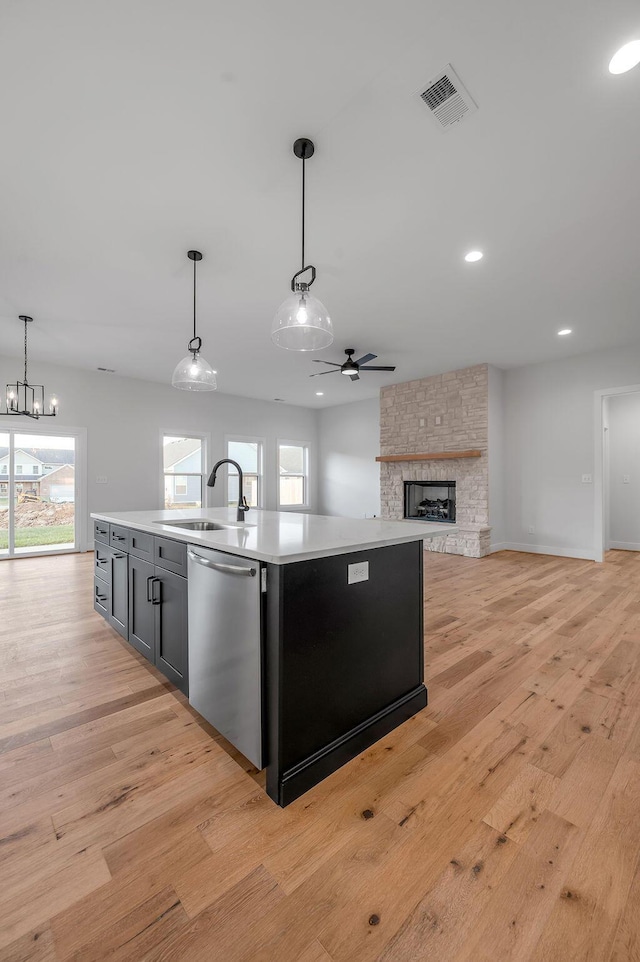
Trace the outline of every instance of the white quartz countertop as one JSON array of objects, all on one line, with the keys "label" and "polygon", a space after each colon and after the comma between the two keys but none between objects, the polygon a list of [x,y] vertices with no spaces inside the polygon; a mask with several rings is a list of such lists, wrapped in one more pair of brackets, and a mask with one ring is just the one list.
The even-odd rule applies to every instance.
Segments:
[{"label": "white quartz countertop", "polygon": [[[94,519],[130,527],[153,534],[274,564],[284,564],[448,535],[456,531],[456,525],[444,523],[341,518],[309,514],[252,509],[246,513],[244,523],[236,523],[236,508],[212,508],[147,511],[103,512],[91,513]],[[229,525],[225,530],[197,531],[172,526],[171,522],[190,519],[205,519]]]}]

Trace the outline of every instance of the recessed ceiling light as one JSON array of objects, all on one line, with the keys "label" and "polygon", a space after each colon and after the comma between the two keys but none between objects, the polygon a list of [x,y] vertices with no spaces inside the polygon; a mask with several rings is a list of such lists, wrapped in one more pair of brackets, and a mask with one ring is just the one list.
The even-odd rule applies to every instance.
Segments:
[{"label": "recessed ceiling light", "polygon": [[316,393],[316,396],[324,396],[324,392],[319,391],[314,393]]},{"label": "recessed ceiling light", "polygon": [[572,329],[564,328],[566,329],[562,329],[557,332],[558,336],[564,336],[569,335],[572,333]]},{"label": "recessed ceiling light", "polygon": [[636,66],[640,61],[640,40],[635,40],[626,44],[617,51],[612,58],[609,64],[609,71],[613,74],[620,74],[626,72]]},{"label": "recessed ceiling light", "polygon": [[464,258],[467,263],[475,262],[481,260],[483,257],[483,253],[478,250],[472,250],[466,254]]}]

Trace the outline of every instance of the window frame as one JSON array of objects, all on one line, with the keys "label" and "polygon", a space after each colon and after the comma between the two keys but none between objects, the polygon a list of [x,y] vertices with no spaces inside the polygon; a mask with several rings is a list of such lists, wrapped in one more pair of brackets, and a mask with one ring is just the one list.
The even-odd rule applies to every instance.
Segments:
[{"label": "window frame", "polygon": [[[262,437],[231,434],[224,437],[224,445],[225,457],[229,459],[229,442],[254,443],[258,445],[258,472],[247,472],[246,476],[257,477],[258,487],[258,503],[254,506],[257,510],[264,508],[265,500],[265,458],[266,440]],[[224,502],[225,506],[229,507],[229,465],[224,478]]]},{"label": "window frame", "polygon": [[[277,510],[282,511],[304,511],[310,509],[310,484],[311,442],[304,440],[285,439],[279,438],[276,441],[276,498]],[[302,476],[303,480],[304,496],[304,503],[291,505],[282,503],[280,497],[280,482],[282,477],[280,473],[280,446],[290,446],[303,448],[304,454],[304,463],[303,467],[304,473],[301,475],[289,475],[289,477],[298,477]]]},{"label": "window frame", "polygon": [[[208,508],[208,493],[207,482],[209,473],[208,466],[208,461],[210,446],[210,434],[194,431],[183,431],[162,429],[160,432],[159,443],[159,496],[160,510],[174,511],[183,509],[179,507],[167,508],[165,504],[165,479],[167,475],[174,477],[201,477],[201,509]],[[165,472],[164,465],[164,439],[169,437],[199,440],[201,444],[201,460],[202,470],[198,472]],[[202,510],[197,508],[189,508],[185,505],[184,510]]]}]

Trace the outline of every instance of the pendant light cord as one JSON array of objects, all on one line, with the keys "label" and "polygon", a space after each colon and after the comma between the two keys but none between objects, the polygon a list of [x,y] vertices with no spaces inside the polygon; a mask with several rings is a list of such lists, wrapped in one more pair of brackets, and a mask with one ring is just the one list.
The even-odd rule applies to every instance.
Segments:
[{"label": "pendant light cord", "polygon": [[194,267],[193,290],[193,304],[194,324],[194,328],[193,339],[195,342],[196,336],[196,266],[197,262],[194,257]]},{"label": "pendant light cord", "polygon": [[306,158],[303,153],[302,162],[302,227],[301,250],[301,269],[304,269],[305,265],[305,166]]},{"label": "pendant light cord", "polygon": [[25,385],[28,384],[27,373],[27,325],[28,323],[25,319],[24,325],[25,329],[24,336],[24,381]]}]

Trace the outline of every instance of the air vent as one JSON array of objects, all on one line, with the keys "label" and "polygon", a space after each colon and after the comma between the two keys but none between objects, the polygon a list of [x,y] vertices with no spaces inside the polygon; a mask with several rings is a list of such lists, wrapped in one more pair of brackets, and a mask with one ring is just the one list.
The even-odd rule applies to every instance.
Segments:
[{"label": "air vent", "polygon": [[103,372],[111,373],[115,373],[115,369],[111,369],[104,367],[97,367],[97,370]]},{"label": "air vent", "polygon": [[447,64],[444,69],[440,72],[419,92],[419,96],[429,109],[441,128],[446,129],[457,123],[478,109],[477,106],[453,69],[451,64]]}]

